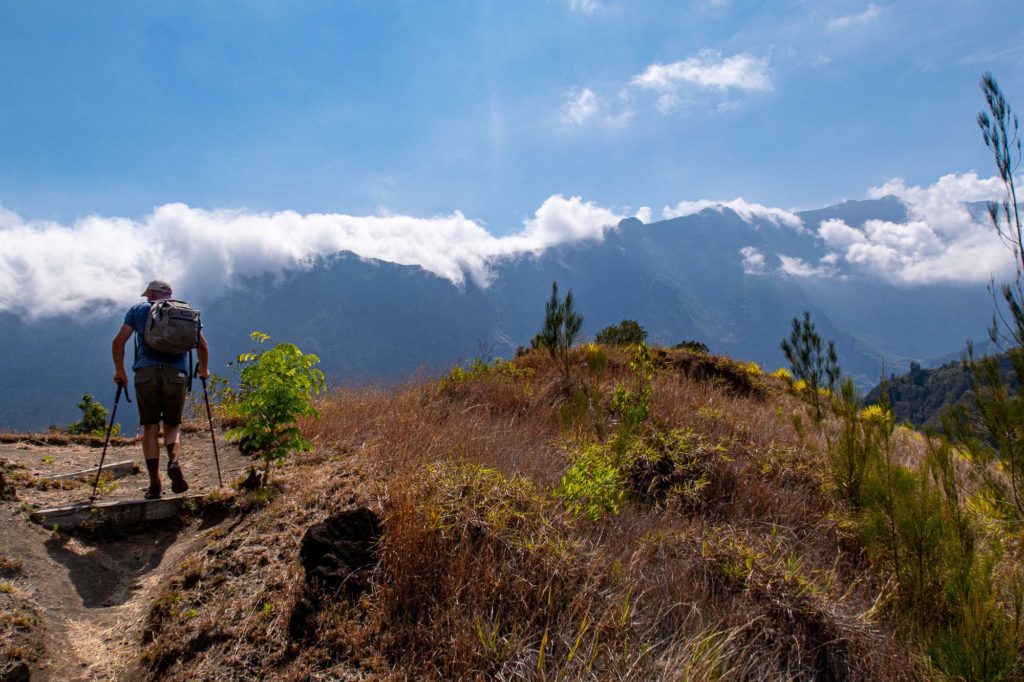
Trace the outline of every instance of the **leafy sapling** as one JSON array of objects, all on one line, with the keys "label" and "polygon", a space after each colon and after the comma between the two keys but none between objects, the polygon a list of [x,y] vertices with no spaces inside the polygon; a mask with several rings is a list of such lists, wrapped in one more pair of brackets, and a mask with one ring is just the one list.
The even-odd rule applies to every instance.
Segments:
[{"label": "leafy sapling", "polygon": [[[255,351],[238,356],[238,363],[242,365],[239,397],[236,408],[237,414],[245,420],[244,426],[229,430],[227,438],[245,443],[248,450],[259,454],[264,463],[262,483],[266,485],[271,464],[280,466],[290,452],[312,450],[311,442],[303,437],[297,423],[298,418],[305,416],[320,417],[313,404],[313,398],[326,389],[323,371],[315,368],[319,361],[317,356],[303,353],[292,343],[280,343],[269,349]],[[269,336],[260,332],[253,332],[251,338],[260,345],[269,340]]]}]

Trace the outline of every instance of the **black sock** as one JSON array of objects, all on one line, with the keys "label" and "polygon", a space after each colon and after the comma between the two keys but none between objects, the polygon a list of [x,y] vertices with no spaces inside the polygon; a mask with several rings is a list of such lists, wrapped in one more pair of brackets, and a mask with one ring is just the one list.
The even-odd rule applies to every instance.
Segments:
[{"label": "black sock", "polygon": [[165,445],[166,452],[168,457],[168,467],[172,463],[178,460],[179,447],[179,443],[170,443]]},{"label": "black sock", "polygon": [[149,459],[148,457],[145,461],[150,480],[150,485],[153,487],[160,487],[159,468],[159,459],[155,458]]}]

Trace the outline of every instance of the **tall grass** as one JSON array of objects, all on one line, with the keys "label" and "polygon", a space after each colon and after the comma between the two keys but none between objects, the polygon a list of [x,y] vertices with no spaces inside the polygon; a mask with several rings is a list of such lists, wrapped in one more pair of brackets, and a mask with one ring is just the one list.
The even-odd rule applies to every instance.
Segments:
[{"label": "tall grass", "polygon": [[[322,419],[301,425],[315,448],[281,476],[284,492],[214,544],[190,571],[200,576],[174,585],[182,606],[200,614],[186,622],[173,614],[154,614],[154,651],[190,652],[187,660],[154,656],[164,676],[246,677],[254,675],[298,679],[325,674],[418,679],[919,679],[928,673],[915,641],[894,626],[886,563],[872,560],[844,505],[831,493],[826,431],[793,428],[807,407],[782,378],[752,375],[745,366],[685,350],[652,349],[650,377],[638,384],[634,353],[629,349],[593,348],[573,351],[573,379],[587,403],[567,421],[564,407],[570,400],[560,369],[544,352],[528,353],[505,368],[476,366],[439,381],[427,378],[392,389],[336,390],[317,405]],[[308,641],[289,642],[286,617],[302,591],[292,585],[302,529],[334,510],[356,503],[370,504],[384,516],[379,563],[370,576],[370,590],[356,600],[327,596]],[[632,429],[626,458],[615,461],[620,504],[596,517],[576,514],[558,486],[586,446],[607,446],[622,432],[624,409],[613,404],[617,386],[646,395],[646,419]],[[893,462],[918,458],[917,441],[893,434]],[[262,563],[248,569],[256,546]]]}]

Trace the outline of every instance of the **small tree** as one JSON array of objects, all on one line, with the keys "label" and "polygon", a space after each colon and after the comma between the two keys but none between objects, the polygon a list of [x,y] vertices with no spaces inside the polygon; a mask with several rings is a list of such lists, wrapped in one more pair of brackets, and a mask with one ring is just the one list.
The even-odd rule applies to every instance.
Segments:
[{"label": "small tree", "polygon": [[575,309],[571,288],[563,300],[559,298],[557,281],[552,283],[552,294],[546,305],[544,324],[536,338],[538,345],[546,349],[561,369],[564,381],[568,384],[571,377],[571,350],[581,331],[584,319]]},{"label": "small tree", "polygon": [[608,326],[597,334],[595,341],[599,344],[615,346],[620,345],[636,345],[645,342],[648,334],[639,323],[634,320],[624,319],[617,325]]},{"label": "small tree", "polygon": [[[1024,397],[1010,390],[997,357],[975,357],[970,343],[963,364],[971,371],[973,383],[970,407],[960,406],[945,413],[943,423],[945,431],[956,446],[968,453],[998,512],[1007,517],[1024,519]],[[1024,240],[1017,201],[1014,175],[1022,163],[1018,121],[992,75],[986,72],[980,83],[989,111],[979,113],[977,120],[986,145],[994,154],[997,170],[1004,185],[1005,194],[1002,203],[989,203],[989,217],[997,233],[1014,257],[1016,275],[1013,283],[1001,285],[1001,293],[1009,311],[1009,320],[998,307],[989,331],[992,342],[1009,341],[1007,354],[1018,381],[1024,380],[1024,293],[1021,286],[1024,275]],[[995,298],[994,281],[992,291]]]},{"label": "small tree", "polygon": [[[77,406],[83,412],[80,420],[71,424],[66,431],[70,434],[93,435],[105,436],[106,435],[108,410],[95,400],[91,394],[84,394]],[[111,435],[119,435],[121,424],[115,424],[111,431]]]},{"label": "small tree", "polygon": [[795,317],[792,321],[792,331],[789,339],[782,339],[781,347],[791,366],[794,377],[805,382],[807,389],[810,393],[816,419],[820,421],[822,417],[821,389],[833,390],[841,375],[833,342],[828,340],[827,350],[823,350],[822,341],[810,319],[810,313],[805,310],[802,322]]},{"label": "small tree", "polygon": [[[245,420],[244,426],[230,430],[227,435],[229,439],[245,442],[250,450],[259,454],[264,463],[263,484],[267,482],[271,464],[281,465],[290,452],[312,450],[312,443],[303,437],[296,421],[301,416],[320,417],[312,403],[313,398],[326,389],[323,372],[314,366],[320,362],[316,355],[302,353],[294,344],[281,343],[268,350],[255,351],[238,356],[238,361],[243,367],[241,374],[240,398],[235,408],[238,415]],[[251,338],[259,344],[265,343],[270,337],[260,332],[253,332]]]},{"label": "small tree", "polygon": [[[1021,166],[1022,151],[1018,120],[991,73],[984,73],[980,83],[989,110],[978,114],[977,121],[986,146],[993,152],[998,173],[1004,185],[1005,194],[1002,203],[992,202],[988,204],[989,217],[999,236],[1013,254],[1016,273],[1014,283],[1002,285],[1001,291],[1010,311],[1012,319],[1004,322],[1009,329],[1013,341],[1019,346],[1024,345],[1024,292],[1021,287],[1024,274],[1024,236],[1017,201],[1014,175]],[[998,328],[994,321],[990,334],[995,342],[998,337]]]}]

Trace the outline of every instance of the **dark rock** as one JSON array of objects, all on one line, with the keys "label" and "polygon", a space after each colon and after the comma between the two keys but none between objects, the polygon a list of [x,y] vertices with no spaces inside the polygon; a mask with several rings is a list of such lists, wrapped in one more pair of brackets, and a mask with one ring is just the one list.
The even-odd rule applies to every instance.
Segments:
[{"label": "dark rock", "polygon": [[336,513],[323,521],[310,527],[303,538],[300,553],[300,560],[306,572],[306,582],[311,588],[333,593],[341,589],[353,597],[366,590],[364,569],[374,566],[377,560],[376,546],[381,534],[380,518],[371,510],[364,507]]},{"label": "dark rock", "polygon": [[22,660],[14,662],[4,667],[0,672],[0,682],[29,682],[31,678],[31,671],[27,662]]},{"label": "dark rock", "polygon": [[381,519],[370,509],[364,507],[339,512],[308,528],[301,543],[300,561],[305,571],[306,593],[297,603],[291,617],[289,629],[294,639],[304,638],[315,628],[315,616],[324,597],[343,594],[353,599],[368,589],[369,570],[378,563],[377,544],[381,534]]}]

